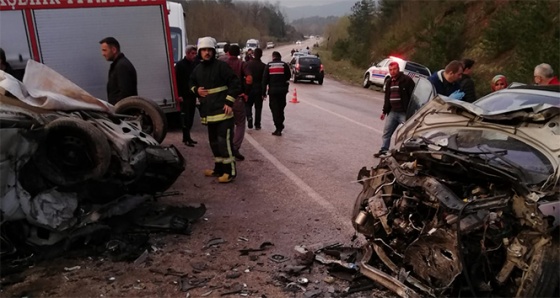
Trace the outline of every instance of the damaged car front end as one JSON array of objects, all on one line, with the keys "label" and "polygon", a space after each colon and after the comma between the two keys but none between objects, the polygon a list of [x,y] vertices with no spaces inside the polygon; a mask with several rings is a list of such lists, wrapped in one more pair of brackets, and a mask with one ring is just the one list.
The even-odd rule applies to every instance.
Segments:
[{"label": "damaged car front end", "polygon": [[175,146],[164,146],[143,130],[141,119],[117,114],[112,106],[92,97],[80,88],[53,71],[31,60],[23,83],[0,71],[0,229],[2,271],[8,267],[7,260],[41,252],[41,247],[59,245],[62,252],[75,241],[95,238],[96,232],[106,232],[113,229],[103,221],[111,217],[124,215],[146,203],[169,188],[184,170],[186,161]]},{"label": "damaged car front end", "polygon": [[[556,90],[534,90],[530,88],[521,88],[497,94],[504,109],[488,112],[485,105],[470,104],[446,98],[435,97],[422,106],[397,132],[395,149],[376,166],[370,169],[362,168],[359,178],[364,186],[354,205],[352,220],[355,230],[366,237],[365,252],[360,265],[360,272],[402,297],[444,296],[541,297],[552,296],[558,293],[558,271],[559,265],[558,227],[560,223],[559,179],[560,133],[560,93]],[[491,97],[484,102],[495,101]]]}]

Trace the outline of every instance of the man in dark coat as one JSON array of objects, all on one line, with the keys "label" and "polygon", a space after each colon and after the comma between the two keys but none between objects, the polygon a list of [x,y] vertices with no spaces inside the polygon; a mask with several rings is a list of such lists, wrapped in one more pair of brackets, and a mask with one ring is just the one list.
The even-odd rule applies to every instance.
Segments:
[{"label": "man in dark coat", "polygon": [[196,95],[188,89],[189,79],[194,69],[198,63],[197,56],[197,49],[193,46],[187,46],[185,57],[175,65],[176,78],[179,96],[182,98],[181,107],[182,128],[183,136],[182,140],[184,144],[190,147],[195,147],[193,146],[198,143],[191,138],[190,131],[193,125],[194,118],[196,107]]},{"label": "man in dark coat", "polygon": [[408,76],[401,72],[398,62],[391,62],[388,67],[391,78],[386,82],[384,104],[380,119],[386,121],[385,124],[382,139],[383,143],[379,152],[374,154],[374,157],[384,157],[388,152],[392,135],[398,126],[406,121],[406,113],[415,85],[414,81]]},{"label": "man in dark coat", "polygon": [[262,53],[262,49],[258,48],[254,52],[254,59],[253,59],[247,63],[247,67],[252,75],[253,81],[252,87],[249,93],[248,97],[248,101],[246,103],[246,113],[248,125],[248,128],[253,129],[253,115],[252,110],[253,104],[255,107],[254,122],[254,126],[256,130],[261,130],[261,119],[263,103],[263,97],[262,82],[264,70],[266,65],[261,61]]},{"label": "man in dark coat", "polygon": [[137,73],[132,63],[120,51],[120,44],[114,37],[108,37],[100,40],[102,54],[106,60],[112,62],[109,71],[107,87],[108,102],[114,105],[119,101],[124,98],[138,95],[137,86]]},{"label": "man in dark coat", "polygon": [[464,68],[462,76],[459,82],[461,91],[465,93],[462,100],[470,103],[476,101],[476,94],[474,81],[471,77],[472,70],[474,66],[475,61],[471,59],[464,59],[462,60]]},{"label": "man in dark coat", "polygon": [[272,112],[273,119],[276,129],[272,134],[276,136],[281,136],[284,128],[284,122],[285,118],[284,113],[284,109],[286,105],[286,95],[289,90],[289,82],[291,75],[290,69],[287,63],[281,61],[281,56],[279,52],[275,51],[272,54],[273,60],[266,65],[263,75],[262,85],[263,101],[267,94],[267,85],[268,87],[268,94],[270,98],[269,105]]},{"label": "man in dark coat", "polygon": [[[431,75],[428,79],[436,89],[437,93],[446,96],[450,96],[453,94],[462,93],[460,90],[459,80],[461,79],[463,72],[463,63],[457,60],[453,60],[444,69],[436,72]],[[462,96],[452,98],[458,99],[462,99]]]}]

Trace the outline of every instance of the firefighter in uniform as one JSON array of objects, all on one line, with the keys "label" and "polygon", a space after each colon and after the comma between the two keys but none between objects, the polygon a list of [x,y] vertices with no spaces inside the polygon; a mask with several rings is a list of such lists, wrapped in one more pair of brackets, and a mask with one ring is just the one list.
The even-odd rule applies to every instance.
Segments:
[{"label": "firefighter in uniform", "polygon": [[263,99],[265,99],[267,92],[270,98],[269,105],[272,112],[273,120],[276,129],[271,135],[281,136],[284,128],[284,109],[286,105],[286,94],[288,93],[289,83],[291,72],[287,63],[281,61],[281,56],[279,52],[275,51],[272,54],[273,60],[266,65],[264,70],[262,82],[263,94]]},{"label": "firefighter in uniform", "polygon": [[219,183],[225,183],[233,181],[237,174],[232,145],[234,123],[233,112],[232,108],[236,98],[241,94],[241,86],[240,81],[228,64],[217,59],[216,60],[215,39],[210,37],[199,38],[197,46],[199,55],[202,59],[200,64],[195,68],[189,82],[189,89],[200,98],[200,113],[202,123],[208,125],[208,135],[209,141],[214,157],[214,170],[205,170],[204,174],[209,177],[218,177]]}]

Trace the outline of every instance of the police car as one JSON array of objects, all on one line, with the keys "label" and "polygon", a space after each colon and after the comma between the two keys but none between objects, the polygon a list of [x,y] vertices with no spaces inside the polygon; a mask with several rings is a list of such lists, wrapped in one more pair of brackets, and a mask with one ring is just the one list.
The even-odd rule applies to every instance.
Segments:
[{"label": "police car", "polygon": [[364,73],[363,87],[368,88],[372,85],[383,87],[385,83],[390,77],[388,67],[391,62],[397,62],[401,71],[402,71],[407,75],[411,77],[419,76],[424,77],[429,77],[431,74],[430,70],[425,66],[414,62],[404,60],[398,57],[393,56],[389,56],[389,57],[377,63],[373,63],[371,67]]}]

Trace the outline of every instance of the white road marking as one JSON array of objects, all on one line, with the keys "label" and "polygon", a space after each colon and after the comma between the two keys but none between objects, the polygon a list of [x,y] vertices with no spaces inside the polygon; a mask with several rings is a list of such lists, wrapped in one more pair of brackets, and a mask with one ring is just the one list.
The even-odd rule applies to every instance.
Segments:
[{"label": "white road marking", "polygon": [[339,114],[322,107],[321,107],[306,100],[305,102],[299,102],[302,103],[308,104],[314,107],[329,113],[338,117],[346,120],[355,124],[363,127],[367,129],[372,130],[381,134],[383,134],[383,131],[370,126],[366,125],[348,117]]},{"label": "white road marking", "polygon": [[245,134],[245,139],[255,147],[255,149],[271,162],[278,170],[291,180],[316,203],[328,211],[332,215],[332,219],[338,222],[339,226],[343,226],[348,232],[353,232],[354,230],[349,218],[348,215],[342,215],[338,213],[336,208],[328,201],[307,184],[299,177],[284,165],[275,157],[269,152],[249,134]]}]

